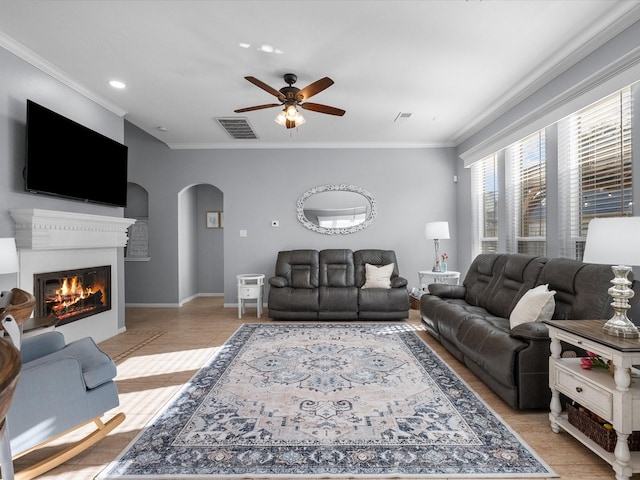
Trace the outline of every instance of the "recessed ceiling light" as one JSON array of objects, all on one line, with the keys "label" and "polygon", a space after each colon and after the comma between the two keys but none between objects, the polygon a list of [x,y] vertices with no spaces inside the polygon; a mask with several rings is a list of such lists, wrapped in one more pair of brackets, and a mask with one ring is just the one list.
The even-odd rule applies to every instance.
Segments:
[{"label": "recessed ceiling light", "polygon": [[120,81],[116,80],[111,80],[108,84],[114,88],[120,89],[124,89],[126,86],[126,84]]},{"label": "recessed ceiling light", "polygon": [[247,43],[241,42],[243,43],[239,43],[239,45],[241,48],[245,48],[246,49],[251,47],[252,46],[248,43]]},{"label": "recessed ceiling light", "polygon": [[155,127],[158,128],[156,129],[162,132],[166,132],[168,131],[167,127],[161,126]]},{"label": "recessed ceiling light", "polygon": [[266,53],[274,54],[273,53],[277,54],[281,54],[285,53],[283,51],[272,46],[271,45],[263,44],[257,48],[257,50]]}]

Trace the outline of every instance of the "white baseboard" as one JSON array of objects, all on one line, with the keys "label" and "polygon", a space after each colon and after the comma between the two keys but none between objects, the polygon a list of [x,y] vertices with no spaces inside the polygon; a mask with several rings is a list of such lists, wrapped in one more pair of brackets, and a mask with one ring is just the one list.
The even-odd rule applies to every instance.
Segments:
[{"label": "white baseboard", "polygon": [[135,308],[137,307],[142,308],[146,307],[163,308],[181,307],[185,304],[194,299],[200,297],[223,297],[225,293],[199,293],[185,299],[178,303],[125,303],[125,307],[130,307]]}]

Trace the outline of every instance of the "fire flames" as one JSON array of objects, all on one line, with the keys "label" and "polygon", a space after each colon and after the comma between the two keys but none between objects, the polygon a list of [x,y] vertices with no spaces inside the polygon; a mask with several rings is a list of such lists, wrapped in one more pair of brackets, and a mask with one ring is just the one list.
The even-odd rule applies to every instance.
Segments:
[{"label": "fire flames", "polygon": [[78,276],[62,278],[60,288],[55,290],[55,294],[46,300],[50,306],[50,311],[57,317],[64,318],[65,313],[75,312],[92,309],[102,305],[105,300],[104,295],[104,285],[95,285],[84,287]]}]

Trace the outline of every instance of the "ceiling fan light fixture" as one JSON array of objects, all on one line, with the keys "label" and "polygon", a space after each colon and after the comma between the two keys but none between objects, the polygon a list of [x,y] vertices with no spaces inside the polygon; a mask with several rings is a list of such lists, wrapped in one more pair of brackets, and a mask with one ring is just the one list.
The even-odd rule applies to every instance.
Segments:
[{"label": "ceiling fan light fixture", "polygon": [[289,105],[279,113],[274,121],[280,125],[284,126],[288,129],[297,127],[307,122],[306,121],[302,114],[299,113],[295,107],[295,105]]},{"label": "ceiling fan light fixture", "polygon": [[283,110],[279,113],[275,119],[276,123],[287,128],[294,128],[305,123],[305,119],[300,113],[297,108],[299,105],[303,109],[331,115],[341,116],[345,114],[344,110],[338,108],[320,104],[307,102],[309,98],[323,91],[335,83],[329,77],[325,77],[317,81],[310,84],[301,90],[292,86],[297,80],[297,75],[289,73],[284,75],[284,81],[289,85],[278,90],[252,76],[246,76],[245,79],[270,94],[276,97],[280,103],[276,103],[257,105],[234,110],[235,113],[241,113],[275,107],[283,107]]},{"label": "ceiling fan light fixture", "polygon": [[304,117],[298,112],[298,113],[294,120],[295,124],[295,126],[299,126],[305,123],[306,123],[306,121]]},{"label": "ceiling fan light fixture", "polygon": [[275,120],[275,122],[283,126],[285,126],[287,118],[285,109],[284,111],[283,109],[276,117]]},{"label": "ceiling fan light fixture", "polygon": [[296,108],[295,105],[291,104],[285,108],[285,112],[288,120],[294,120],[299,115],[299,113]]}]

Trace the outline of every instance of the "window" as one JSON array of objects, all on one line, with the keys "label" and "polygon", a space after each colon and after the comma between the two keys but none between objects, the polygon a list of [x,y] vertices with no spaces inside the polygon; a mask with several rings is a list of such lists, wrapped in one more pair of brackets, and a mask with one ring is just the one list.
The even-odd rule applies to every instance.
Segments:
[{"label": "window", "polygon": [[560,256],[582,260],[589,220],[593,218],[632,215],[631,99],[631,88],[626,88],[564,119],[558,124],[559,152],[559,210]]},{"label": "window", "polygon": [[536,255],[546,255],[546,176],[545,153],[545,134],[542,130],[506,148],[505,161],[506,189],[505,193],[507,230],[506,235],[506,252],[511,253],[522,253]]},{"label": "window", "polygon": [[473,255],[480,253],[495,253],[498,249],[498,186],[497,155],[494,154],[478,162],[471,166],[472,188],[472,204],[473,212],[472,216],[473,238]]}]

